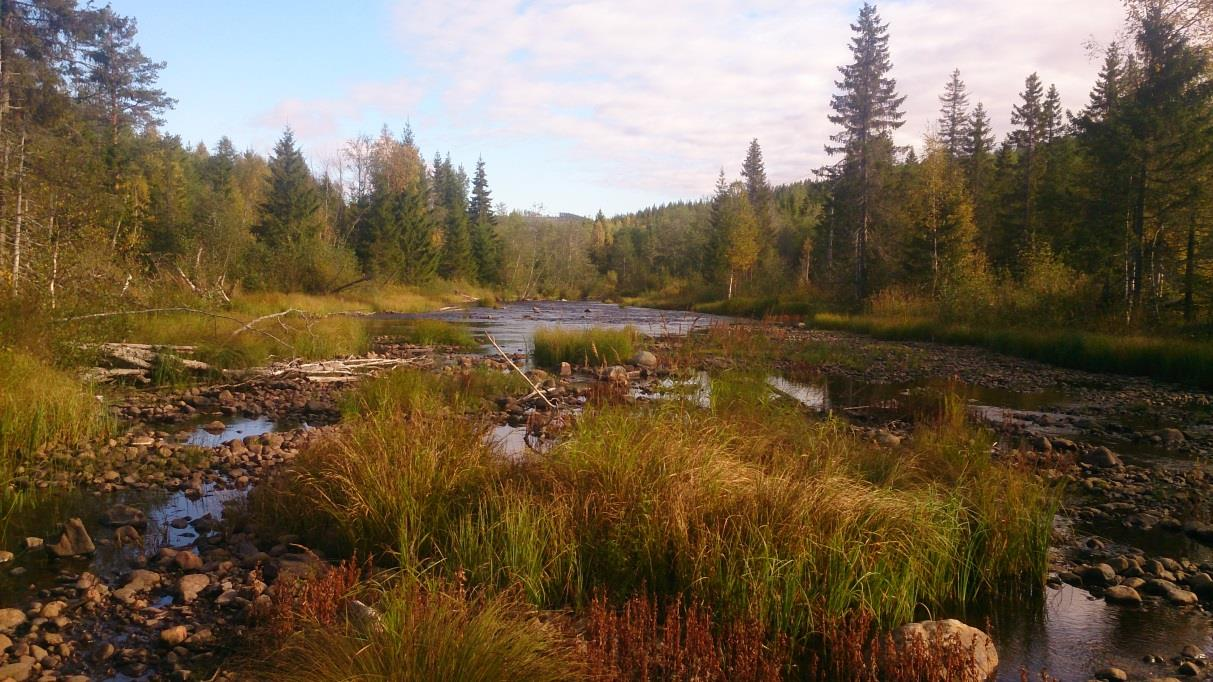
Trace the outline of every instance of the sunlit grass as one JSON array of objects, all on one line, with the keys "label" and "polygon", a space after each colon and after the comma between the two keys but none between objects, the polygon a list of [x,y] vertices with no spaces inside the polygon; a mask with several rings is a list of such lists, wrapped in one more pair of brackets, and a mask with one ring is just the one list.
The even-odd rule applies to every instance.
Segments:
[{"label": "sunlit grass", "polygon": [[953,324],[925,318],[860,316],[817,314],[812,322],[815,327],[852,331],[892,340],[923,340],[985,347],[995,351],[1070,368],[1100,372],[1113,372],[1146,376],[1209,388],[1213,386],[1213,343],[1171,338],[1104,334],[1071,330],[1048,331]]},{"label": "sunlit grass", "polygon": [[562,362],[568,362],[575,366],[599,366],[626,363],[632,358],[639,336],[635,329],[628,327],[623,329],[543,327],[535,331],[533,338],[533,357],[536,364],[543,367],[557,367]]},{"label": "sunlit grass", "polygon": [[[991,460],[991,436],[962,422],[944,400],[904,447],[889,449],[859,439],[839,420],[811,421],[789,402],[772,399],[761,375],[736,374],[714,379],[711,410],[679,402],[647,409],[603,408],[583,415],[567,437],[539,458],[519,463],[502,457],[483,437],[483,426],[461,414],[410,400],[377,402],[369,417],[351,421],[340,433],[305,450],[290,471],[256,494],[264,522],[288,520],[296,531],[322,537],[336,551],[356,550],[390,558],[409,574],[462,576],[480,588],[519,589],[536,605],[584,606],[598,590],[621,600],[641,592],[692,597],[726,619],[757,617],[774,631],[805,642],[822,616],[866,611],[888,625],[910,619],[919,607],[959,604],[991,592],[1031,591],[1042,586],[1050,524],[1059,494],[1027,474]],[[426,392],[412,387],[404,395]]]},{"label": "sunlit grass", "polygon": [[18,462],[43,446],[53,444],[79,444],[103,434],[110,428],[110,420],[103,403],[75,378],[23,352],[0,348],[0,484],[6,484]]}]

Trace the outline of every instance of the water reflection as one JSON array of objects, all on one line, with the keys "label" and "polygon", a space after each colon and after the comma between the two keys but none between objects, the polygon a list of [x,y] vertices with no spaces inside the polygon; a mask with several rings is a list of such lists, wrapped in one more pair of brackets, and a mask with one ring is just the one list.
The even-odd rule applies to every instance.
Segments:
[{"label": "water reflection", "polygon": [[225,426],[222,431],[207,429],[206,425],[199,426],[192,431],[184,443],[206,448],[214,448],[232,440],[269,433],[277,430],[277,423],[263,416],[253,418],[238,418],[223,420]]}]

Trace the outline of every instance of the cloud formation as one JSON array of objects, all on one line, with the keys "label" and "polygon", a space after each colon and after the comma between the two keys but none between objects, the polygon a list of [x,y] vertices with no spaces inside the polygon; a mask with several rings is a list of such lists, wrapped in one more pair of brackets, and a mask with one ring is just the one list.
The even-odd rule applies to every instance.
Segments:
[{"label": "cloud formation", "polygon": [[[823,146],[832,131],[826,112],[839,65],[846,62],[856,4],[838,0],[776,1],[770,0],[509,0],[407,0],[392,6],[393,33],[399,48],[420,70],[409,83],[362,84],[345,100],[289,101],[279,107],[278,118],[305,121],[319,133],[334,129],[336,119],[357,117],[361,108],[406,108],[419,100],[399,93],[429,93],[449,125],[489,150],[495,140],[542,140],[558,142],[573,164],[603,186],[645,188],[673,197],[696,197],[708,192],[718,167],[735,176],[749,139],[760,139],[772,180],[782,182],[803,178],[826,161]],[[1010,109],[1027,74],[1037,70],[1046,83],[1056,83],[1068,108],[1082,107],[1100,63],[1088,53],[1086,42],[1111,40],[1121,24],[1121,4],[1115,0],[1017,0],[899,0],[880,4],[881,15],[890,25],[892,58],[900,92],[908,96],[906,124],[899,135],[901,143],[917,143],[937,115],[939,95],[952,68],[960,68],[973,102],[984,101],[999,134],[1007,130]]]}]

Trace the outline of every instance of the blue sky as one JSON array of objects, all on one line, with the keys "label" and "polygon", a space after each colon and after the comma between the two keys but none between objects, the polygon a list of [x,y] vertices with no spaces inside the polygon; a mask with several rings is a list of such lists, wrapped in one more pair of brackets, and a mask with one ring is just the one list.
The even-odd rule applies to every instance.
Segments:
[{"label": "blue sky", "polygon": [[[469,168],[483,154],[495,198],[513,208],[543,207],[548,212],[619,212],[676,199],[697,198],[709,192],[720,167],[733,176],[752,136],[760,139],[772,181],[801,180],[826,160],[821,148],[831,130],[825,112],[838,65],[844,62],[856,5],[848,0],[709,0],[652,2],[648,0],[430,0],[349,2],[214,0],[202,3],[155,0],[110,0],[117,11],[137,18],[145,54],[168,63],[160,82],[179,103],[166,117],[165,131],[210,144],[226,133],[241,147],[266,152],[286,124],[293,126],[315,168],[337,165],[343,141],[361,132],[374,133],[384,124],[397,131],[409,120],[426,157],[440,150]],[[996,130],[1006,131],[1011,105],[1030,71],[1057,85],[1067,107],[1082,107],[1100,61],[1092,49],[1114,38],[1120,24],[1119,0],[1018,0],[898,0],[879,4],[891,28],[891,49],[900,89],[908,98],[902,143],[920,143],[938,107],[936,99],[952,67],[959,67],[972,92],[992,113]]]}]

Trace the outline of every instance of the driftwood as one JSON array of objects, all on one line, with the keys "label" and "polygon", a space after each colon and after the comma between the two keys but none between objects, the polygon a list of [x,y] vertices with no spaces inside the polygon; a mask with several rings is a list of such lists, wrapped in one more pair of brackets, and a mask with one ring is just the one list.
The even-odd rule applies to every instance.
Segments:
[{"label": "driftwood", "polygon": [[207,363],[188,358],[195,350],[194,346],[171,345],[158,345],[134,343],[102,343],[100,344],[83,344],[79,346],[82,350],[97,352],[100,356],[100,365],[83,371],[83,378],[93,383],[101,383],[121,379],[134,379],[144,382],[150,381],[149,374],[158,362],[173,362],[192,372],[208,373],[213,371],[213,367]]},{"label": "driftwood", "polygon": [[500,347],[490,334],[486,333],[486,337],[498,352],[506,361],[531,387],[534,393],[539,395],[549,407],[554,410],[558,410],[557,405],[550,400],[547,396],[513,361]]},{"label": "driftwood", "polygon": [[433,362],[427,355],[407,358],[352,358],[311,362],[304,362],[296,360],[274,364],[267,367],[250,370],[255,374],[272,377],[285,377],[296,376],[315,383],[341,383],[357,381],[365,377],[374,375],[381,371],[404,366],[426,366]]}]

